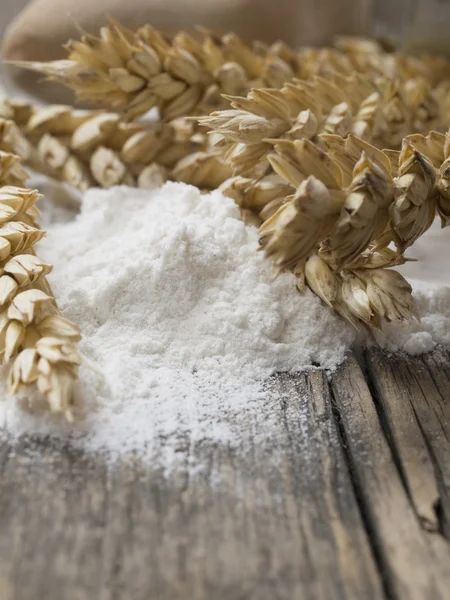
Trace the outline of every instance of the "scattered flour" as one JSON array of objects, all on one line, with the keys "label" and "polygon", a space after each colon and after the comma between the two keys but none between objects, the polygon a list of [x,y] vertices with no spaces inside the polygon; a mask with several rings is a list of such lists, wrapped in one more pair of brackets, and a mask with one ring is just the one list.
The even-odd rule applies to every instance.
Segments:
[{"label": "scattered flour", "polygon": [[83,367],[76,395],[85,408],[86,419],[71,429],[51,418],[24,415],[13,401],[0,404],[1,417],[11,433],[36,432],[72,437],[72,442],[90,450],[105,450],[113,454],[135,451],[152,457],[158,440],[172,438],[176,441],[188,433],[191,441],[206,439],[233,440],[233,423],[270,393],[265,383],[275,371],[297,371],[314,363],[331,369],[343,359],[354,337],[352,329],[331,314],[310,292],[302,296],[296,291],[293,276],[286,274],[273,281],[270,263],[257,251],[257,230],[243,225],[234,202],[217,192],[202,196],[194,187],[173,183],[153,192],[119,187],[110,191],[90,191],[83,200],[81,214],[71,222],[50,226],[47,238],[38,251],[42,258],[58,262],[50,278],[63,313],[80,325],[84,336],[81,350],[94,371]]},{"label": "scattered flour", "polygon": [[[32,415],[21,410],[15,400],[0,402],[0,420],[9,436],[19,436],[22,432],[56,436],[88,451],[101,451],[112,457],[131,453],[161,462],[162,447],[164,467],[174,463],[177,449],[188,442],[217,441],[233,445],[235,424],[259,410],[269,415],[272,393],[267,381],[276,371],[298,371],[315,364],[331,369],[341,361],[356,338],[352,329],[333,315],[310,293],[299,295],[290,274],[273,280],[270,264],[257,251],[257,231],[242,224],[233,201],[216,192],[204,196],[188,185],[169,183],[159,190],[143,191],[124,187],[107,191],[91,190],[82,201],[81,212],[76,218],[63,207],[44,203],[44,221],[49,233],[39,250],[40,257],[57,263],[50,279],[64,314],[80,325],[84,336],[81,349],[89,366],[82,367],[76,397],[86,416],[75,428],[47,415]],[[449,281],[450,268],[436,263],[436,256],[441,255],[446,233],[434,226],[410,253],[421,261],[403,266],[404,273],[413,283],[422,321],[399,326],[388,326],[378,342],[387,348],[416,354],[433,349],[437,343],[450,345],[450,288],[439,283]]]}]

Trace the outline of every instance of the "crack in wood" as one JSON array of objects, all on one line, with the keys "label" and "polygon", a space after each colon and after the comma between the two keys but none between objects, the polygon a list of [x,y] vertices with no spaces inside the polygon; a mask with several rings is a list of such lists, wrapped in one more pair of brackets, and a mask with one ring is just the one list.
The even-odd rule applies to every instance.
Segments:
[{"label": "crack in wood", "polygon": [[[367,355],[368,375],[373,385],[381,412],[392,443],[392,447],[418,515],[427,530],[444,534],[448,537],[448,526],[450,511],[449,490],[450,472],[447,467],[450,448],[448,433],[450,426],[449,420],[450,414],[448,403],[436,384],[437,374],[432,358],[413,357],[406,359],[388,355],[378,350],[373,350]],[[450,393],[450,384],[448,379],[442,379],[440,383],[446,387],[447,398]],[[436,508],[439,504],[441,508],[439,515]]]},{"label": "crack in wood", "polygon": [[385,571],[383,564],[382,552],[377,542],[377,537],[374,532],[370,517],[369,518],[357,475],[355,472],[351,454],[349,450],[349,445],[346,439],[347,435],[341,419],[338,405],[336,401],[332,387],[330,385],[330,393],[332,401],[332,409],[340,437],[342,446],[355,496],[371,547],[374,559],[377,565],[384,591],[386,600],[395,600],[395,595]]},{"label": "crack in wood", "polygon": [[383,354],[373,353],[365,356],[366,371],[365,375],[384,432],[403,483],[421,523],[426,530],[432,532],[439,532],[440,524],[435,509],[436,503],[440,498],[432,461],[427,448],[426,440],[423,436],[412,405],[409,398],[409,390],[404,381],[397,384],[397,377],[386,354],[386,361]]}]

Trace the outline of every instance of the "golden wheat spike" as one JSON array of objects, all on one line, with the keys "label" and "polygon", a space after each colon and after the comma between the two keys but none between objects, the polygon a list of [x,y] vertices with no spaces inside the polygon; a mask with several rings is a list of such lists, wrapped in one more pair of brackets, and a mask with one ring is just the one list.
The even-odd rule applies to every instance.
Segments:
[{"label": "golden wheat spike", "polygon": [[280,57],[260,56],[233,34],[218,38],[209,34],[198,40],[180,33],[170,42],[148,25],[134,31],[127,30],[117,22],[112,21],[101,29],[98,36],[85,35],[78,41],[71,41],[66,45],[67,59],[45,63],[39,62],[18,62],[14,64],[45,74],[49,79],[61,82],[74,90],[79,100],[94,102],[111,109],[124,111],[126,118],[132,120],[157,106],[163,118],[168,121],[183,115],[204,114],[226,105],[220,94],[245,94],[253,87],[280,85],[298,74]]},{"label": "golden wheat spike", "polygon": [[[77,110],[65,105],[53,105],[42,107],[29,105],[24,119],[24,102],[11,98],[4,98],[0,104],[0,149],[15,152],[34,169],[56,179],[64,181],[83,192],[92,187],[110,187],[121,184],[142,187],[154,187],[169,179],[180,181],[208,189],[213,189],[231,174],[231,169],[222,163],[215,150],[210,152],[209,169],[200,168],[200,153],[208,150],[208,138],[197,133],[193,122],[180,119],[167,123],[149,121],[137,123],[124,122],[117,113],[99,111]],[[14,120],[5,120],[8,115]]]},{"label": "golden wheat spike", "polygon": [[[52,267],[39,259],[35,254],[34,246],[45,234],[34,224],[39,213],[35,205],[40,196],[36,191],[23,187],[27,175],[21,166],[21,158],[3,149],[0,154],[0,361],[9,365],[9,389],[12,394],[35,386],[44,398],[50,411],[64,414],[70,421],[73,417],[73,386],[77,376],[80,359],[76,346],[81,334],[75,325],[61,316],[46,278]],[[17,137],[14,123],[2,122],[0,126],[0,148],[13,147],[23,152],[28,152],[27,145]]]},{"label": "golden wheat spike", "polygon": [[424,79],[409,80],[406,85],[398,81],[392,82],[385,78],[378,78],[376,84],[369,76],[345,77],[334,74],[325,84],[322,78],[314,77],[307,81],[299,80],[287,84],[279,90],[261,89],[253,90],[245,97],[230,97],[231,108],[198,117],[199,124],[209,129],[234,174],[243,176],[266,160],[274,145],[285,140],[308,139],[318,143],[322,136],[337,135],[344,137],[351,133],[381,148],[398,148],[403,138],[412,132],[424,132],[445,127],[445,117],[432,90]]},{"label": "golden wheat spike", "polygon": [[[404,253],[431,225],[437,212],[441,217],[444,225],[448,224],[449,187],[447,181],[449,169],[447,165],[450,148],[450,136],[432,132],[427,137],[414,135],[404,139],[401,152],[384,152],[352,135],[345,139],[335,135],[325,138],[330,149],[328,154],[307,140],[275,144],[275,153],[268,158],[279,176],[297,189],[293,194],[283,199],[277,209],[260,228],[260,247],[274,263],[276,272],[289,269],[297,278],[299,289],[307,286],[326,303],[357,328],[380,329],[383,322],[398,322],[416,316],[410,287],[404,278],[392,268],[407,261]],[[240,187],[251,189],[252,178],[236,178],[230,186],[241,206],[243,201],[239,196]],[[413,145],[424,149],[433,157],[433,161]],[[397,249],[389,248],[392,241]]]}]

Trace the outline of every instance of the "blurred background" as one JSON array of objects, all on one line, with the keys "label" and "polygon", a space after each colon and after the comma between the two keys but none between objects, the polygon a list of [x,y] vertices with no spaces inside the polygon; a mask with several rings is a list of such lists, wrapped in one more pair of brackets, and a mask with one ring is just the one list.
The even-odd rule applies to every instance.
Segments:
[{"label": "blurred background", "polygon": [[9,24],[17,14],[19,14],[22,10],[29,2],[29,0],[14,0],[14,2],[7,0],[0,0],[0,35],[3,36],[4,32],[7,28]]}]

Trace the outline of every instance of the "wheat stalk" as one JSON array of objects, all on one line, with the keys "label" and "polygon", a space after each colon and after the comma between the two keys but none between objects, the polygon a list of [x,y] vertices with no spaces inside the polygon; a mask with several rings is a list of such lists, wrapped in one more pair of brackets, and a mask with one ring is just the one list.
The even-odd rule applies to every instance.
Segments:
[{"label": "wheat stalk", "polygon": [[[37,227],[35,220],[40,215],[35,205],[40,196],[36,191],[23,187],[27,174],[21,165],[21,158],[3,149],[0,153],[0,360],[9,365],[8,387],[12,394],[35,384],[52,412],[65,414],[68,419],[72,420],[73,385],[77,375],[80,358],[75,344],[81,337],[77,327],[60,315],[46,277],[53,267],[41,261],[35,254],[34,246],[45,234]],[[14,146],[16,139],[8,136],[12,130],[4,123],[0,129],[2,147]]]}]

